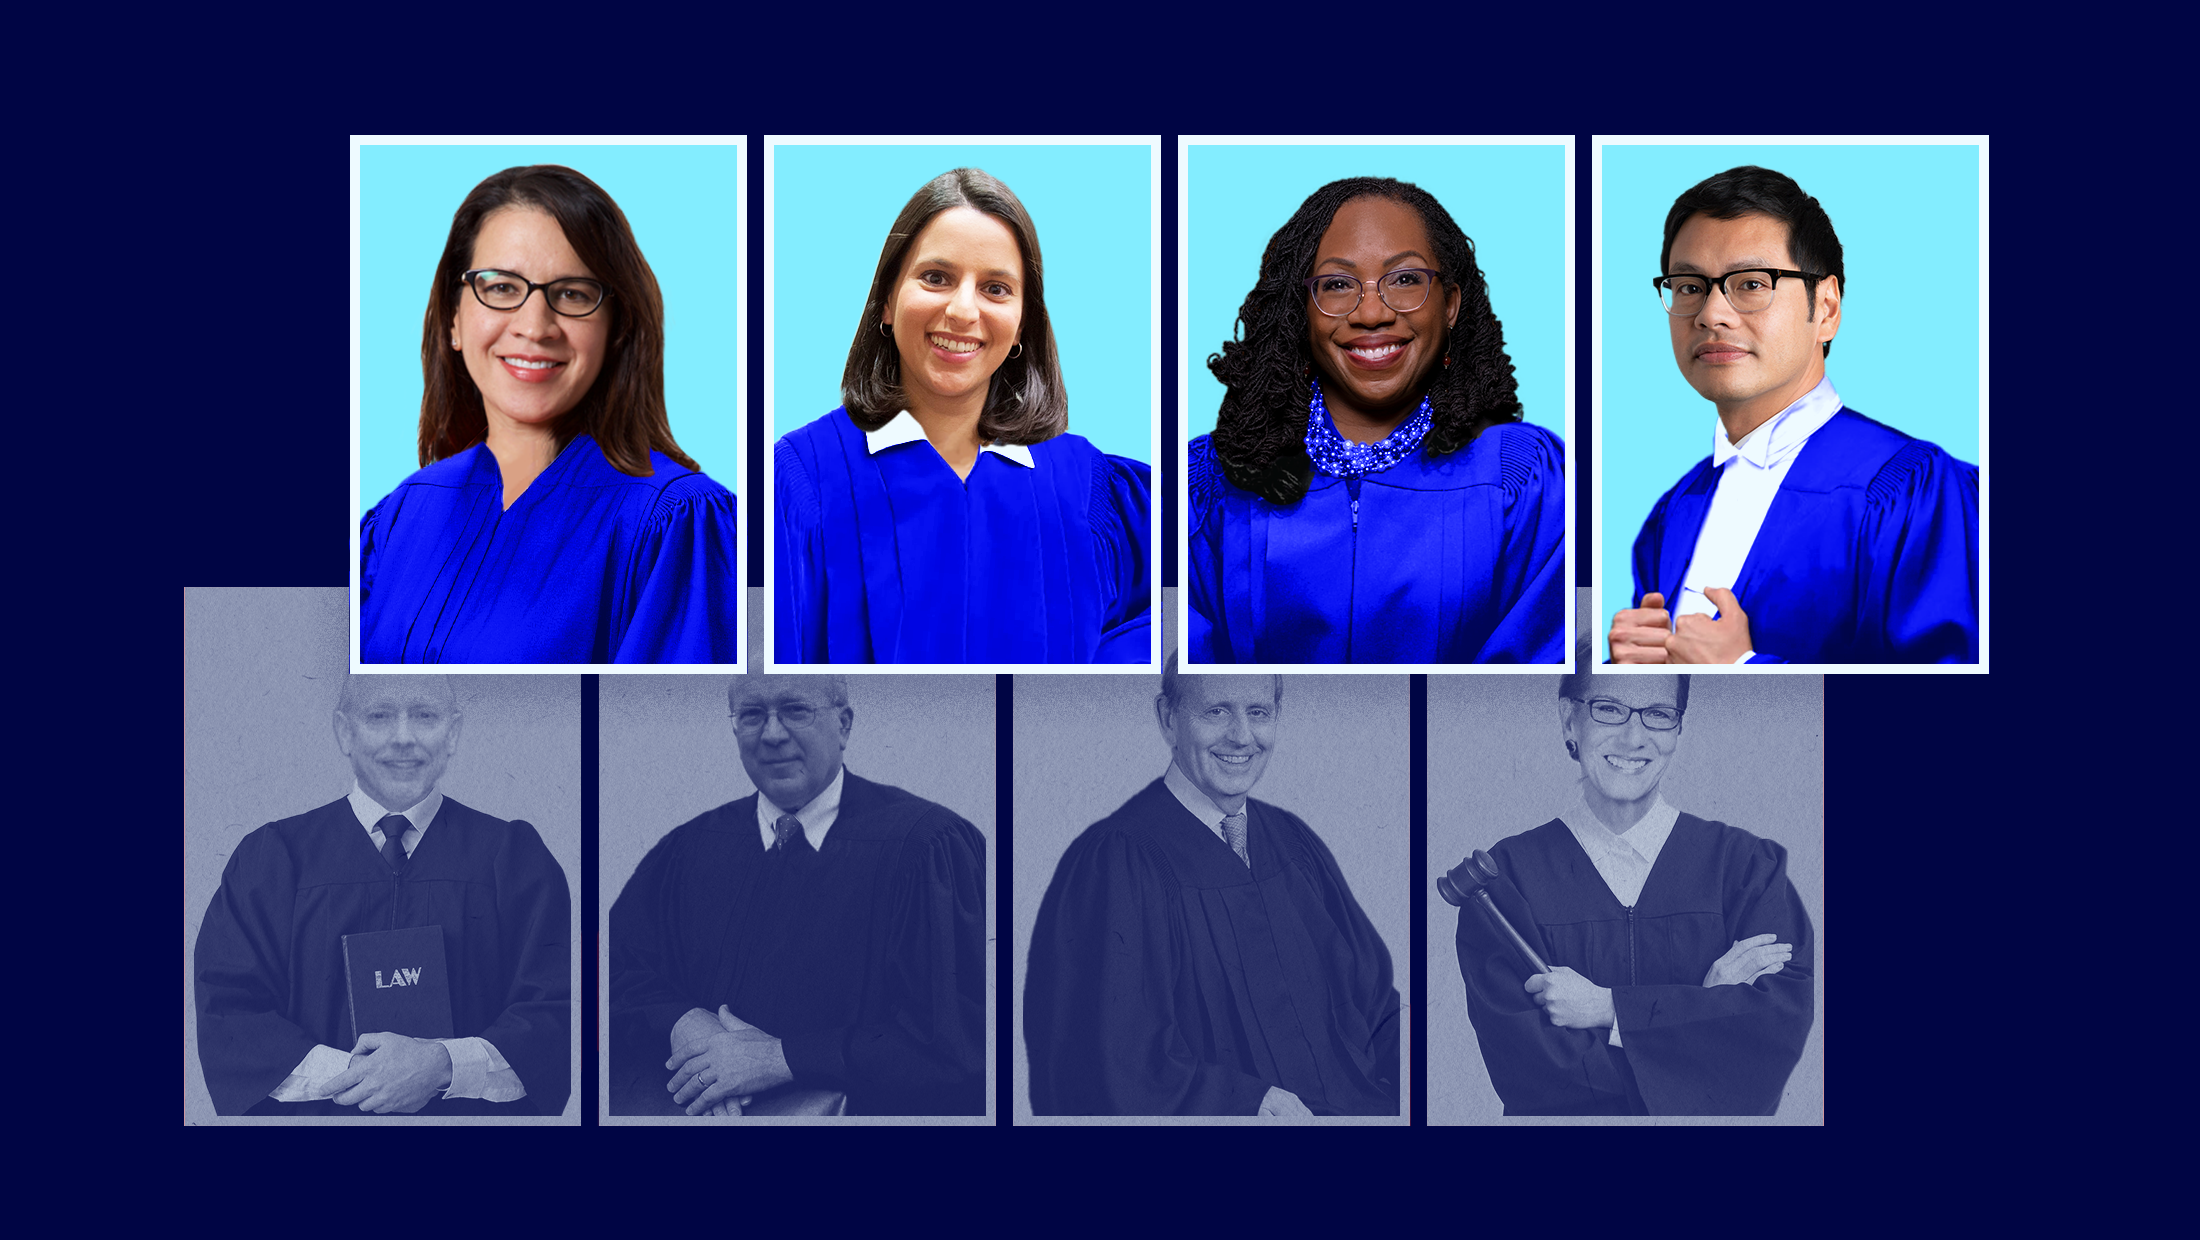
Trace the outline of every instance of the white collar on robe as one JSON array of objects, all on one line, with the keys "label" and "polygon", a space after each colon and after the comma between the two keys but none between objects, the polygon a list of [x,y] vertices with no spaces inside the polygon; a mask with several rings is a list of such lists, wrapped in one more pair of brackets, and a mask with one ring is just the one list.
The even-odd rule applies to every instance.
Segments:
[{"label": "white collar on robe", "polygon": [[1210,797],[1186,776],[1173,759],[1163,778],[1164,784],[1181,805],[1220,839],[1228,841],[1222,825],[1228,812],[1214,804]]},{"label": "white collar on robe", "polygon": [[[844,764],[825,789],[795,813],[813,850],[821,850],[827,834],[836,821],[842,796],[845,770]],[[776,840],[773,824],[785,812],[772,802],[768,795],[759,790],[757,797],[757,816],[763,845],[768,852]]]},{"label": "white collar on robe", "polygon": [[1655,793],[1652,805],[1637,823],[1624,833],[1615,834],[1596,817],[1583,794],[1577,790],[1575,800],[1559,815],[1619,902],[1630,909],[1638,902],[1643,887],[1677,820],[1678,812]]},{"label": "white collar on robe", "polygon": [[[378,850],[382,845],[379,823],[390,811],[366,793],[356,780],[346,798],[361,826],[367,830]],[[405,849],[408,857],[416,850],[425,831],[446,799],[438,787],[402,814],[411,824],[411,845]]]},{"label": "white collar on robe", "polygon": [[1714,418],[1713,466],[1716,470],[1738,455],[1759,469],[1769,469],[1788,461],[1802,448],[1809,438],[1840,410],[1842,403],[1829,378],[1824,376],[1816,386],[1781,412],[1744,435],[1739,444],[1729,443],[1723,424]]},{"label": "white collar on robe", "polygon": [[[867,454],[874,455],[886,449],[907,443],[928,441],[921,424],[906,409],[879,429],[865,432]],[[1027,468],[1036,468],[1029,446],[1019,444],[987,444],[981,446],[980,451],[993,453],[1009,461]]]}]

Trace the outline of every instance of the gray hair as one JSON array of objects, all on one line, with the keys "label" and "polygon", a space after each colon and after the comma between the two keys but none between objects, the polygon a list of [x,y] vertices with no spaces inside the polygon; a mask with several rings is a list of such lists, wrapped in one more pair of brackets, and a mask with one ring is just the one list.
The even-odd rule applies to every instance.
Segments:
[{"label": "gray hair", "polygon": [[[1179,701],[1178,668],[1178,654],[1173,650],[1166,660],[1162,674],[1160,696],[1171,715],[1176,711]],[[1276,673],[1273,677],[1273,692],[1274,704],[1280,708],[1283,691],[1282,675]]]}]

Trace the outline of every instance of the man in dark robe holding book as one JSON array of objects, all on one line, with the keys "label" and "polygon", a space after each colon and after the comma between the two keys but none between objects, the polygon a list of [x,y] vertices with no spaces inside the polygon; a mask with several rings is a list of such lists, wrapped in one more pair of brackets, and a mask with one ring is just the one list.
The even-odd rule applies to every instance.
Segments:
[{"label": "man in dark robe holding book", "polygon": [[[462,716],[447,677],[349,676],[332,717],[336,739],[357,777],[349,795],[307,813],[265,825],[247,836],[231,855],[194,947],[200,1061],[216,1110],[225,1115],[433,1114],[559,1116],[570,1094],[570,893],[566,875],[531,825],[490,818],[437,790],[461,734]],[[363,951],[377,933],[440,926],[443,957],[420,962],[426,971],[445,970],[450,1036],[412,1036],[400,1029],[353,1028],[359,986],[394,985],[398,977],[347,977],[347,946]],[[441,1026],[441,1011],[419,1018]]]},{"label": "man in dark robe holding book", "polygon": [[670,831],[644,856],[610,913],[612,1112],[616,1114],[761,1114],[982,1115],[986,1108],[985,840],[973,825],[944,807],[853,774],[842,762],[855,717],[841,676],[744,676],[730,682],[729,707],[741,763],[759,792],[714,809]]},{"label": "man in dark robe holding book", "polygon": [[1179,676],[1172,658],[1153,708],[1172,760],[1164,775],[1074,841],[1061,860],[1039,911],[1030,953],[1024,1008],[1033,1113],[1044,1115],[1399,1115],[1399,1003],[1388,950],[1351,892],[1329,849],[1300,818],[1250,796],[1276,743],[1281,711],[1280,678],[1269,676]]}]

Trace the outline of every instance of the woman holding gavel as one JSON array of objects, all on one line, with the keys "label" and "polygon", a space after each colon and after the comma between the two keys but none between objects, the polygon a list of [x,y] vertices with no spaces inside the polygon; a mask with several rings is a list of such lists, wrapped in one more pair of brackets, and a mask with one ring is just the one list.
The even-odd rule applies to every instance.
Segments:
[{"label": "woman holding gavel", "polygon": [[[1659,784],[1683,737],[1690,678],[1578,674],[1561,678],[1557,708],[1562,742],[1582,772],[1577,793],[1557,818],[1500,842],[1446,876],[1444,898],[1461,905],[1456,942],[1472,1022],[1493,1084],[1509,1115],[1769,1115],[1775,1113],[1813,1019],[1813,929],[1786,872],[1786,850],[1743,830],[1677,811],[1659,795]],[[1478,886],[1490,896],[1495,912],[1471,895]]]}]

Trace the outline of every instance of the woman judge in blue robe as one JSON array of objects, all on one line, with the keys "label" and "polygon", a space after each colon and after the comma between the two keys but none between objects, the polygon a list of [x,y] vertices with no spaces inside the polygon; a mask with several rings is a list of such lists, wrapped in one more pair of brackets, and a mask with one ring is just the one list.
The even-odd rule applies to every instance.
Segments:
[{"label": "woman judge in blue robe", "polygon": [[420,469],[365,514],[360,526],[360,661],[374,663],[736,663],[739,589],[735,497],[681,451],[670,432],[664,396],[664,314],[659,285],[617,204],[594,181],[566,167],[541,165],[504,170],[478,184],[456,212],[431,290],[421,343],[425,384],[419,428]]},{"label": "woman judge in blue robe", "polygon": [[1318,189],[1268,242],[1258,278],[1239,311],[1240,334],[1207,362],[1226,390],[1214,430],[1189,444],[1188,648],[1193,659],[1215,663],[1562,663],[1565,575],[1563,442],[1554,433],[1523,421],[1512,367],[1472,243],[1432,194],[1395,179],[1350,178]]},{"label": "woman judge in blue robe", "polygon": [[1067,400],[1043,293],[1043,265],[1035,226],[1009,187],[980,170],[961,167],[936,177],[912,195],[888,233],[842,377],[842,407],[781,437],[775,451],[775,649],[777,663],[1149,663],[1150,654],[1150,467],[1105,453],[1067,429]]}]

